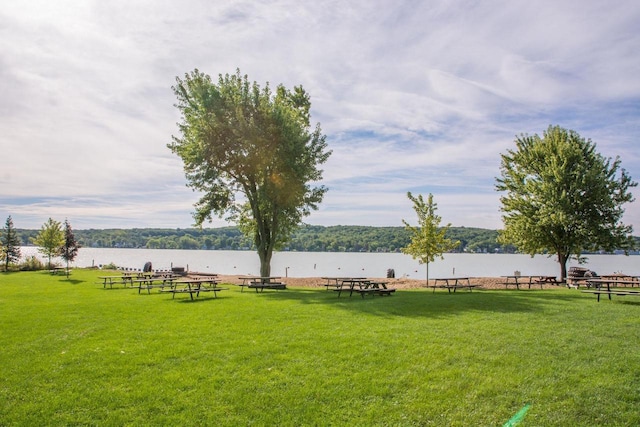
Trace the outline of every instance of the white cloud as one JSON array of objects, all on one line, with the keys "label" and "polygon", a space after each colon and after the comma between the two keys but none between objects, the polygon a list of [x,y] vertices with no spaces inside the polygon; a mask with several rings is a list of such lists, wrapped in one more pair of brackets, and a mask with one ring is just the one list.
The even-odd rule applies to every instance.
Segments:
[{"label": "white cloud", "polygon": [[[622,155],[623,165],[637,179],[640,175],[640,161],[635,147],[639,134],[640,62],[636,53],[640,39],[640,7],[632,0],[612,3],[553,1],[428,2],[336,1],[309,3],[290,0],[213,2],[203,1],[24,1],[6,3],[0,11],[0,165],[0,216],[12,215],[17,226],[38,228],[49,216],[72,217],[87,227],[120,226],[189,226],[196,195],[186,188],[180,160],[166,149],[179,119],[171,89],[176,77],[197,68],[214,76],[239,69],[260,83],[302,84],[311,95],[313,119],[321,122],[333,155],[325,168],[324,182],[330,189],[320,210],[307,219],[309,223],[395,225],[412,214],[405,192],[434,193],[443,221],[466,226],[500,227],[499,197],[493,190],[494,177],[499,174],[499,154],[512,146],[515,134],[540,133],[551,123],[569,127],[594,140],[605,156]],[[627,220],[640,229],[640,201],[627,207]]]}]

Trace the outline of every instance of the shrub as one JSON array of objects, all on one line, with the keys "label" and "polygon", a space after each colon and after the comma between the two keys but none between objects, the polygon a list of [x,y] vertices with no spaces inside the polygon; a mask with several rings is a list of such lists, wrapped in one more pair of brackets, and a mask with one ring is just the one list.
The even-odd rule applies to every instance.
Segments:
[{"label": "shrub", "polygon": [[46,268],[44,263],[39,259],[37,257],[32,255],[27,257],[19,266],[20,271],[34,271],[43,270]]},{"label": "shrub", "polygon": [[102,269],[117,270],[118,268],[112,261],[111,263],[103,265],[102,264]]}]

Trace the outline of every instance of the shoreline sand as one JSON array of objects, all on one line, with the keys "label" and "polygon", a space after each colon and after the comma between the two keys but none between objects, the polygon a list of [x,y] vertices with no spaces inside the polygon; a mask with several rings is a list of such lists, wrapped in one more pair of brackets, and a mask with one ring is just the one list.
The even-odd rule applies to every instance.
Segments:
[{"label": "shoreline sand", "polygon": [[[412,289],[425,288],[426,279],[390,278],[375,278],[378,280],[387,282],[389,286],[398,289]],[[303,278],[295,277],[282,277],[282,281],[292,287],[324,288],[326,280],[319,277],[307,277]],[[470,279],[472,284],[479,285],[479,289],[505,289],[504,282],[506,278],[496,277],[474,277]],[[218,275],[222,283],[240,284],[242,281],[239,276],[229,275]],[[552,285],[546,284],[541,287],[544,289],[557,289],[565,286]],[[540,289],[540,284],[533,284],[530,289]],[[520,285],[520,289],[529,289],[528,285]],[[431,278],[428,284],[433,285],[433,281]],[[514,286],[509,286],[509,289],[514,289]]]}]

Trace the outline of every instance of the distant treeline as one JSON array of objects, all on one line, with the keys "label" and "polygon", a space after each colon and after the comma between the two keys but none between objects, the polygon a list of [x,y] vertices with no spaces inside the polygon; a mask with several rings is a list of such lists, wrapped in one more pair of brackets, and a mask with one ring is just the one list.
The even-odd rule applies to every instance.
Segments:
[{"label": "distant treeline", "polygon": [[[249,250],[254,249],[252,241],[244,236],[236,227],[222,227],[218,228],[157,229],[149,228],[127,229],[100,229],[74,230],[74,235],[82,247],[110,248],[188,249],[223,250]],[[284,250],[295,251],[338,252],[398,252],[409,243],[409,233],[402,227],[331,226],[317,226],[307,225],[301,227],[292,237]],[[455,252],[483,253],[516,253],[514,246],[497,244],[498,231],[480,228],[450,227],[446,237],[462,242]],[[24,245],[31,245],[31,239],[38,235],[39,230],[16,229]]]},{"label": "distant treeline", "polygon": [[[225,250],[249,250],[254,249],[253,241],[241,234],[237,227],[223,227],[219,228],[156,229],[150,228],[124,229],[100,229],[74,230],[75,239],[84,247],[113,248],[184,249]],[[331,226],[327,227],[307,225],[301,227],[292,237],[284,250],[295,251],[339,252],[398,252],[409,243],[409,233],[402,227]],[[497,231],[478,228],[452,227],[448,230],[447,237],[462,242],[455,252],[515,252],[513,247],[500,245],[496,241]],[[31,239],[38,235],[39,230],[16,229],[24,245],[31,245]]]}]

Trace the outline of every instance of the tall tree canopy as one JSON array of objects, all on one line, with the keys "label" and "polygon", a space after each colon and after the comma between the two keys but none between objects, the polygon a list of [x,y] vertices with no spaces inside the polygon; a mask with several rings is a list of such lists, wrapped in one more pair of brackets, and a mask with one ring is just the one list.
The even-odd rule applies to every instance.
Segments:
[{"label": "tall tree canopy", "polygon": [[51,258],[54,256],[58,256],[60,252],[60,248],[63,244],[65,240],[65,235],[62,229],[61,223],[50,218],[42,227],[38,234],[32,241],[32,243],[39,247],[38,251],[48,258],[49,269],[51,266]]},{"label": "tall tree canopy", "polygon": [[612,251],[617,248],[628,250],[633,248],[632,227],[621,222],[624,211],[623,204],[635,200],[628,189],[637,185],[622,167],[619,158],[612,160],[597,153],[595,144],[583,138],[574,131],[551,125],[541,137],[522,135],[515,140],[516,148],[501,156],[501,177],[497,179],[496,190],[507,193],[501,197],[504,227],[499,236],[501,242],[514,244],[523,252],[533,255],[542,253],[555,254],[561,267],[561,280],[566,278],[566,263],[572,257],[584,262],[581,254],[586,251],[601,250]]},{"label": "tall tree canopy", "polygon": [[410,232],[411,238],[410,244],[403,248],[402,252],[410,255],[421,264],[426,264],[426,278],[428,286],[429,274],[429,263],[433,262],[436,257],[442,257],[443,253],[453,250],[461,243],[445,237],[446,234],[451,224],[448,224],[444,227],[439,227],[442,218],[436,214],[437,205],[433,200],[433,194],[429,194],[426,203],[421,195],[414,197],[409,191],[407,195],[414,205],[414,209],[418,217],[418,227],[411,226],[407,221],[403,220],[406,230]]},{"label": "tall tree canopy", "polygon": [[9,265],[11,263],[19,261],[21,256],[20,241],[13,223],[11,215],[6,220],[5,228],[0,233],[0,251],[2,254],[2,259],[4,262],[4,271],[8,271]]},{"label": "tall tree canopy", "polygon": [[173,89],[177,99],[176,107],[180,110],[182,121],[178,124],[181,135],[167,146],[183,160],[188,186],[204,194],[195,205],[194,220],[199,227],[206,220],[212,220],[212,213],[236,222],[244,233],[253,238],[260,258],[260,274],[269,277],[272,252],[286,241],[305,216],[318,207],[327,189],[323,186],[311,186],[322,179],[322,171],[317,167],[326,162],[330,154],[319,124],[312,130],[310,124],[310,99],[302,87],[297,85],[292,91],[279,84],[274,94],[268,84],[262,89],[256,82],[250,83],[247,76],[241,76],[239,70],[233,75],[220,75],[217,83],[197,69],[178,80]]}]

